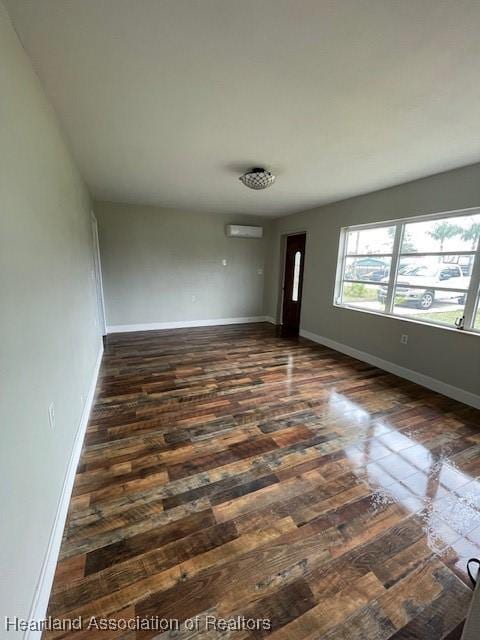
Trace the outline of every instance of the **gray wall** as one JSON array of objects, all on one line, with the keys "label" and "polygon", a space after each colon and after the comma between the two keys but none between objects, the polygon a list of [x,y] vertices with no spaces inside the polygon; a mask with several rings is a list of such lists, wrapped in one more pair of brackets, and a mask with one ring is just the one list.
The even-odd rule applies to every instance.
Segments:
[{"label": "gray wall", "polygon": [[[55,118],[0,1],[0,336],[0,420],[2,435],[0,450],[0,607],[3,635],[3,615],[26,617],[29,612],[50,536],[69,458],[82,411],[81,397],[87,394],[101,342],[96,323],[95,292],[93,288],[89,197],[60,134]],[[54,431],[48,425],[48,407],[51,401],[55,404],[56,424]]]},{"label": "gray wall", "polygon": [[[480,394],[480,337],[439,328],[406,322],[395,318],[385,318],[356,311],[333,307],[333,301],[340,229],[344,226],[392,219],[437,212],[480,206],[480,165],[477,164],[402,185],[278,219],[274,223],[267,273],[266,292],[266,314],[278,319],[280,311],[279,282],[281,278],[282,253],[281,249],[282,235],[298,231],[307,231],[307,236],[301,328],[311,332],[419,372],[473,393]],[[400,336],[403,332],[409,335],[409,345],[400,345]]]},{"label": "gray wall", "polygon": [[[257,270],[264,270],[266,239],[226,238],[225,225],[229,223],[262,224],[267,234],[271,222],[257,217],[194,213],[142,206],[108,203],[95,203],[95,210],[99,225],[104,292],[106,305],[107,326],[247,317],[263,315],[264,275]],[[227,267],[222,266],[222,259],[227,259]]]}]

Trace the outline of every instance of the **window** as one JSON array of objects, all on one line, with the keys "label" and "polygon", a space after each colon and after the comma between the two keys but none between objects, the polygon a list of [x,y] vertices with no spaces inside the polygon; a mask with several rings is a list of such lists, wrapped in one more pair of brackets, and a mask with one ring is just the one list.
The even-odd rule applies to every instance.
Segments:
[{"label": "window", "polygon": [[398,221],[342,228],[335,297],[336,305],[418,321],[480,332],[480,210],[469,212],[412,218]]},{"label": "window", "polygon": [[299,284],[300,275],[301,257],[301,251],[296,251],[294,259],[294,273],[293,277],[292,300],[294,302],[298,302]]}]

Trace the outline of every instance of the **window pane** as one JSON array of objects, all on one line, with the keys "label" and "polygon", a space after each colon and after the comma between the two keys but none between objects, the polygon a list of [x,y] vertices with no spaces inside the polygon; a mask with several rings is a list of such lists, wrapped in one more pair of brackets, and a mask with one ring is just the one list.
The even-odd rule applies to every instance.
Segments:
[{"label": "window pane", "polygon": [[480,331],[480,303],[478,306],[477,312],[475,317],[474,326],[475,329]]},{"label": "window pane", "polygon": [[389,226],[387,227],[378,227],[374,228],[348,231],[347,236],[347,254],[351,255],[362,254],[391,254],[393,250],[393,245],[395,233],[395,226]]},{"label": "window pane", "polygon": [[296,251],[294,259],[294,271],[293,280],[292,299],[293,303],[298,301],[299,285],[300,267],[301,263],[301,251]]},{"label": "window pane", "polygon": [[409,223],[405,225],[401,252],[405,253],[414,252],[471,251],[476,249],[480,236],[480,214],[469,216],[463,216]]},{"label": "window pane", "polygon": [[370,257],[357,258],[351,257],[346,258],[344,277],[349,280],[362,280],[374,282],[380,282],[387,278],[389,273],[391,261],[391,257],[375,257]]},{"label": "window pane", "polygon": [[380,312],[384,312],[385,308],[385,300],[381,294],[382,287],[379,285],[343,282],[342,303],[368,310]]},{"label": "window pane", "polygon": [[470,282],[474,256],[464,255],[443,256],[439,255],[420,257],[408,257],[404,256],[400,258],[398,274],[397,275],[397,284],[406,285],[419,286],[429,288],[468,289]]},{"label": "window pane", "polygon": [[451,326],[455,326],[455,321],[462,317],[464,312],[466,293],[459,291],[441,291],[430,288],[411,288],[407,286],[397,285],[395,292],[393,314],[398,315],[417,320],[445,324]]}]

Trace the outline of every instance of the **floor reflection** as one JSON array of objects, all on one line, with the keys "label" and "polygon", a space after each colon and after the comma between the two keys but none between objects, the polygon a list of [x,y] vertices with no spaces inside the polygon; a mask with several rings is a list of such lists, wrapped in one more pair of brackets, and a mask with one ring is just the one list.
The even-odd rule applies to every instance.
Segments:
[{"label": "floor reflection", "polygon": [[[372,488],[371,509],[375,511],[390,503],[400,505],[420,520],[430,548],[466,580],[466,562],[471,557],[480,557],[480,478],[480,448],[473,438],[470,448],[466,448],[462,433],[445,427],[451,427],[452,418],[437,410],[433,420],[431,415],[426,423],[413,426],[405,426],[399,423],[390,422],[387,415],[374,420],[361,403],[357,403],[335,391],[332,398],[332,405],[348,414],[349,424],[354,420],[364,429],[363,438],[345,448],[345,454],[353,471]],[[474,472],[469,474],[462,469],[463,463]]]}]

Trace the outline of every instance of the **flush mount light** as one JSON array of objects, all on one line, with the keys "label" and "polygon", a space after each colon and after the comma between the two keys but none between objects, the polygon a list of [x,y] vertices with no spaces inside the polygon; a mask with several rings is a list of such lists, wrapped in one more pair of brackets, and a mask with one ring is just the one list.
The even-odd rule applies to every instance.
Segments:
[{"label": "flush mount light", "polygon": [[252,189],[257,190],[261,190],[266,188],[272,185],[275,180],[275,176],[271,173],[263,168],[255,167],[238,178],[246,186]]}]

